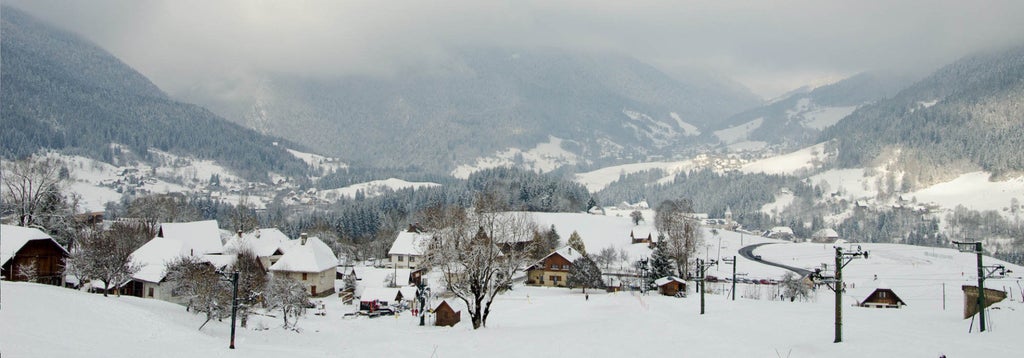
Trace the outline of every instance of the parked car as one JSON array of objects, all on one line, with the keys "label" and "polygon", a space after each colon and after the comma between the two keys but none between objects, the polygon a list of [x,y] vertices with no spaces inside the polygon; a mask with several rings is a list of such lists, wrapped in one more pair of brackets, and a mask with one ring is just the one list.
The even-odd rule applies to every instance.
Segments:
[{"label": "parked car", "polygon": [[705,281],[708,282],[717,282],[720,280],[715,276],[708,275],[706,276],[705,277]]},{"label": "parked car", "polygon": [[759,261],[763,259],[762,258],[761,255],[753,255],[754,259]]}]

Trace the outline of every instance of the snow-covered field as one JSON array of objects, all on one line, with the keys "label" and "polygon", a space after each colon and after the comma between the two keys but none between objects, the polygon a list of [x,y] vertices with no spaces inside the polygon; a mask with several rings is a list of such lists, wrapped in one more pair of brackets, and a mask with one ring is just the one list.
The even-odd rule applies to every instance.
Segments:
[{"label": "snow-covered field", "polygon": [[580,160],[576,155],[562,148],[562,139],[551,136],[547,143],[540,143],[535,147],[525,151],[515,148],[511,148],[489,157],[477,158],[474,164],[464,164],[459,166],[451,172],[452,176],[462,179],[466,179],[472,174],[478,171],[492,168],[515,165],[517,154],[522,158],[523,165],[536,171],[545,172],[551,171],[565,165],[574,165]]},{"label": "snow-covered field", "polygon": [[786,154],[763,159],[745,165],[741,170],[746,173],[787,174],[793,174],[798,171],[812,169],[821,164],[826,155],[825,150],[825,143],[821,143]]},{"label": "snow-covered field", "polygon": [[357,192],[362,191],[368,197],[374,197],[380,195],[389,190],[398,190],[406,188],[412,188],[417,189],[438,186],[441,184],[426,182],[409,182],[404,180],[393,178],[383,180],[379,180],[351,185],[343,188],[318,191],[318,196],[322,199],[330,201],[334,201],[342,197],[354,198]]},{"label": "snow-covered field", "polygon": [[[451,328],[418,326],[418,320],[405,313],[396,317],[344,319],[342,315],[357,308],[327,296],[327,316],[308,315],[299,320],[300,332],[280,329],[280,318],[254,316],[248,329],[237,329],[236,350],[228,350],[229,322],[212,322],[200,332],[196,330],[204,319],[175,304],[131,297],[108,297],[48,286],[2,282],[3,305],[0,314],[0,351],[6,357],[125,357],[143,354],[148,357],[270,357],[293,356],[554,357],[693,356],[750,357],[939,357],[1015,357],[1024,349],[1024,305],[1020,298],[1020,279],[988,280],[987,287],[1010,287],[1012,299],[997,304],[989,312],[990,330],[984,334],[968,333],[970,321],[961,319],[963,299],[958,286],[973,283],[973,256],[952,250],[893,245],[863,245],[871,254],[870,259],[853,261],[843,272],[850,286],[844,298],[843,343],[833,343],[833,293],[822,288],[810,302],[742,298],[744,294],[777,286],[739,284],[737,301],[730,301],[725,294],[727,284],[711,284],[708,288],[722,293],[706,295],[706,314],[700,316],[698,295],[680,298],[622,292],[611,294],[591,290],[587,301],[579,290],[519,286],[496,300],[486,329],[473,331],[464,311],[463,322]],[[760,247],[756,252],[768,260],[810,267],[833,258],[831,245],[782,243]],[[878,282],[886,282],[908,305],[902,309],[875,309],[850,306],[868,295]],[[778,269],[739,259],[739,271],[753,276],[781,273]],[[738,245],[738,233],[719,233],[732,252]],[[731,268],[727,266],[710,272],[723,277]],[[942,307],[942,283],[946,283],[946,304]],[[705,238],[717,244],[718,236]]]},{"label": "snow-covered field", "polygon": [[649,162],[629,164],[607,167],[584,173],[576,174],[575,181],[583,185],[589,190],[593,192],[599,191],[603,189],[620,178],[620,175],[636,173],[648,170],[659,169],[666,171],[668,176],[673,176],[677,173],[695,168],[693,161],[688,160],[684,161],[664,162]]}]

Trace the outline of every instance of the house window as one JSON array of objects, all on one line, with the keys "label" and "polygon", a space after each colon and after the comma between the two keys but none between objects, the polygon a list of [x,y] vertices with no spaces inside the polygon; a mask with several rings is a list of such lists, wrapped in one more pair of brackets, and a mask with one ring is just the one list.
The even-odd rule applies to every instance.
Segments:
[{"label": "house window", "polygon": [[569,265],[562,265],[562,269],[565,270],[569,270]]},{"label": "house window", "polygon": [[147,296],[149,297],[153,297],[154,295],[154,288],[150,287],[149,287],[147,292]]},{"label": "house window", "polygon": [[398,262],[402,262],[404,261],[404,257],[401,255],[397,255],[397,258]]},{"label": "house window", "polygon": [[558,276],[549,276],[550,281],[554,282],[556,283],[560,281],[560,277]]},{"label": "house window", "polygon": [[303,281],[307,280],[307,273],[302,273],[302,279]]},{"label": "house window", "polygon": [[410,256],[408,261],[411,263],[415,261],[415,257],[414,256]]},{"label": "house window", "polygon": [[551,267],[552,270],[556,270],[558,269],[558,265],[554,264],[552,264]]}]

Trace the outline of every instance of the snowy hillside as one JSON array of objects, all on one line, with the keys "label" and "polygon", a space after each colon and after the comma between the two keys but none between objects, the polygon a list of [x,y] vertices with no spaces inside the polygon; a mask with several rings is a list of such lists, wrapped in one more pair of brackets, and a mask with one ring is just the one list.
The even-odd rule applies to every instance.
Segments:
[{"label": "snowy hillside", "polygon": [[628,164],[608,167],[603,168],[589,172],[576,174],[575,181],[581,183],[589,190],[593,192],[599,191],[619,179],[621,175],[636,173],[648,170],[659,169],[666,171],[669,176],[674,175],[679,172],[689,170],[695,167],[692,161],[663,162],[652,162]]},{"label": "snowy hillside", "polygon": [[337,189],[323,190],[318,193],[319,198],[329,201],[334,201],[342,197],[355,198],[357,193],[361,192],[367,197],[372,197],[380,195],[387,191],[393,191],[408,188],[412,188],[416,189],[430,187],[439,186],[440,184],[425,182],[409,182],[404,180],[393,178],[383,180],[379,180],[351,185],[346,187]]},{"label": "snowy hillside", "polygon": [[472,174],[478,171],[497,167],[510,166],[518,164],[526,168],[540,172],[549,172],[562,166],[578,164],[579,159],[576,155],[562,148],[563,139],[551,136],[547,143],[540,143],[535,147],[526,151],[513,148],[500,152],[490,157],[477,158],[474,164],[464,164],[459,166],[451,172],[452,176],[462,179],[466,179]]}]

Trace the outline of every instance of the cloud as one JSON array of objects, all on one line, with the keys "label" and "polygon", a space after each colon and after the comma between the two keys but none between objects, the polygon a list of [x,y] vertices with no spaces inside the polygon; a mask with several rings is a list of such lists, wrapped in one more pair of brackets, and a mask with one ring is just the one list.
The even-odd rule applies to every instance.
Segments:
[{"label": "cloud", "polygon": [[445,62],[447,49],[460,46],[546,46],[626,53],[668,69],[697,67],[716,71],[754,86],[761,94],[799,86],[807,78],[845,75],[877,68],[934,68],[978,49],[1024,42],[1024,2],[1015,0],[974,2],[913,0],[842,2],[804,1],[663,1],[637,0],[625,2],[515,0],[389,1],[152,0],[148,1],[104,0],[85,2],[49,0],[14,0],[14,5],[95,41],[172,93],[207,78],[240,71],[272,71],[314,76],[364,73],[389,75],[409,66]]}]

